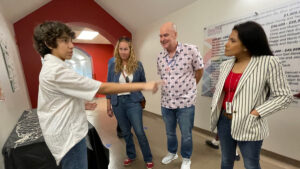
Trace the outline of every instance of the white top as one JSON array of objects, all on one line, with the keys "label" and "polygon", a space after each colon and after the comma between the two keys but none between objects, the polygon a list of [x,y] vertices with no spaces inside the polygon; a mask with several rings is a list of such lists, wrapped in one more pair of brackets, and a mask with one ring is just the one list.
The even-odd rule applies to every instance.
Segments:
[{"label": "white top", "polygon": [[[127,71],[124,71],[126,69],[126,65],[124,65],[123,71],[123,73],[121,71],[121,73],[119,79],[119,83],[126,83],[126,81],[123,75],[123,74],[124,73],[125,77],[128,76],[129,80],[129,82],[132,82],[133,80],[133,74],[128,75],[126,72]],[[118,96],[123,95],[128,95],[131,93],[129,92],[125,92],[123,93],[119,93]]]},{"label": "white top", "polygon": [[39,82],[38,105],[37,112],[40,124],[45,141],[56,161],[57,165],[58,165],[67,152],[76,144],[86,136],[88,131],[88,125],[84,107],[84,100],[92,100],[99,89],[102,83],[82,76],[78,74],[63,61],[55,56],[47,53],[44,58],[44,62],[39,77]]}]

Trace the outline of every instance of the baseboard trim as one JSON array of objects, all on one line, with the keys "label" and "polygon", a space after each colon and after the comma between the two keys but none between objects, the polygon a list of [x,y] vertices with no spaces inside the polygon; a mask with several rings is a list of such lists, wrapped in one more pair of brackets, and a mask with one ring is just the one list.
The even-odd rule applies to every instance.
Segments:
[{"label": "baseboard trim", "polygon": [[293,166],[298,167],[300,168],[300,161],[284,156],[268,150],[262,149],[261,152],[263,155],[269,157],[278,161],[279,161],[289,164]]},{"label": "baseboard trim", "polygon": [[[262,149],[261,152],[262,155],[269,157],[278,161],[279,161],[292,165],[296,167],[300,167],[300,161],[284,156],[268,150]],[[203,134],[214,138],[216,135],[216,133],[212,133],[212,132],[198,127],[194,126],[193,130],[199,132]],[[145,112],[147,116],[149,116],[157,118],[162,118],[162,116],[158,114],[153,113],[146,110],[144,110],[144,114]]]}]

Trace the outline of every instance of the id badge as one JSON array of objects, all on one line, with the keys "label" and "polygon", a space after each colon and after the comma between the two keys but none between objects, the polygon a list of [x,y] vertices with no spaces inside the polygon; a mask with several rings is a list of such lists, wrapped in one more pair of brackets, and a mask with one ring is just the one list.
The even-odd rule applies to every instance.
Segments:
[{"label": "id badge", "polygon": [[229,102],[224,103],[226,104],[226,113],[231,114],[232,114],[232,104],[233,103]]}]

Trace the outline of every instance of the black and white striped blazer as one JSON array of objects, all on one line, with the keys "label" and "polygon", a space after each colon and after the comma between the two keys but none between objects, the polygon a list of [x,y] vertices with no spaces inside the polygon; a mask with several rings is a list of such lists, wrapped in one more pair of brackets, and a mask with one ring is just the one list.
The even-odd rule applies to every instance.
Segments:
[{"label": "black and white striped blazer", "polygon": [[[239,82],[232,101],[233,109],[231,128],[231,134],[234,139],[240,141],[253,141],[262,140],[269,135],[269,129],[267,124],[266,117],[275,112],[287,107],[292,101],[292,94],[278,58],[274,56],[262,56],[258,57],[252,57],[243,74]],[[235,58],[223,62],[220,66],[220,74],[212,100],[211,123],[211,130],[214,131],[218,122],[224,96],[223,88],[225,81],[235,62]],[[249,113],[254,109],[261,115],[258,117]],[[268,97],[268,92],[270,92],[270,97]]]}]

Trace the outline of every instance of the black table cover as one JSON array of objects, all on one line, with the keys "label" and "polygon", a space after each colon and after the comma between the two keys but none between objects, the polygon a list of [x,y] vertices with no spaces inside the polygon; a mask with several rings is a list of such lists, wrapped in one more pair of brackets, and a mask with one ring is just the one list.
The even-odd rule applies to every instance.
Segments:
[{"label": "black table cover", "polygon": [[[61,169],[61,167],[56,165],[55,160],[47,146],[44,141],[44,140],[39,123],[36,111],[36,109],[32,109],[34,110],[24,111],[15,127],[11,133],[3,147],[2,152],[4,159],[5,165],[5,169]],[[103,146],[102,142],[95,128],[89,123],[89,129],[87,137],[86,137],[89,142],[86,144],[92,146],[87,148],[88,156],[88,161],[89,169],[108,169],[109,159],[109,150]]]}]

